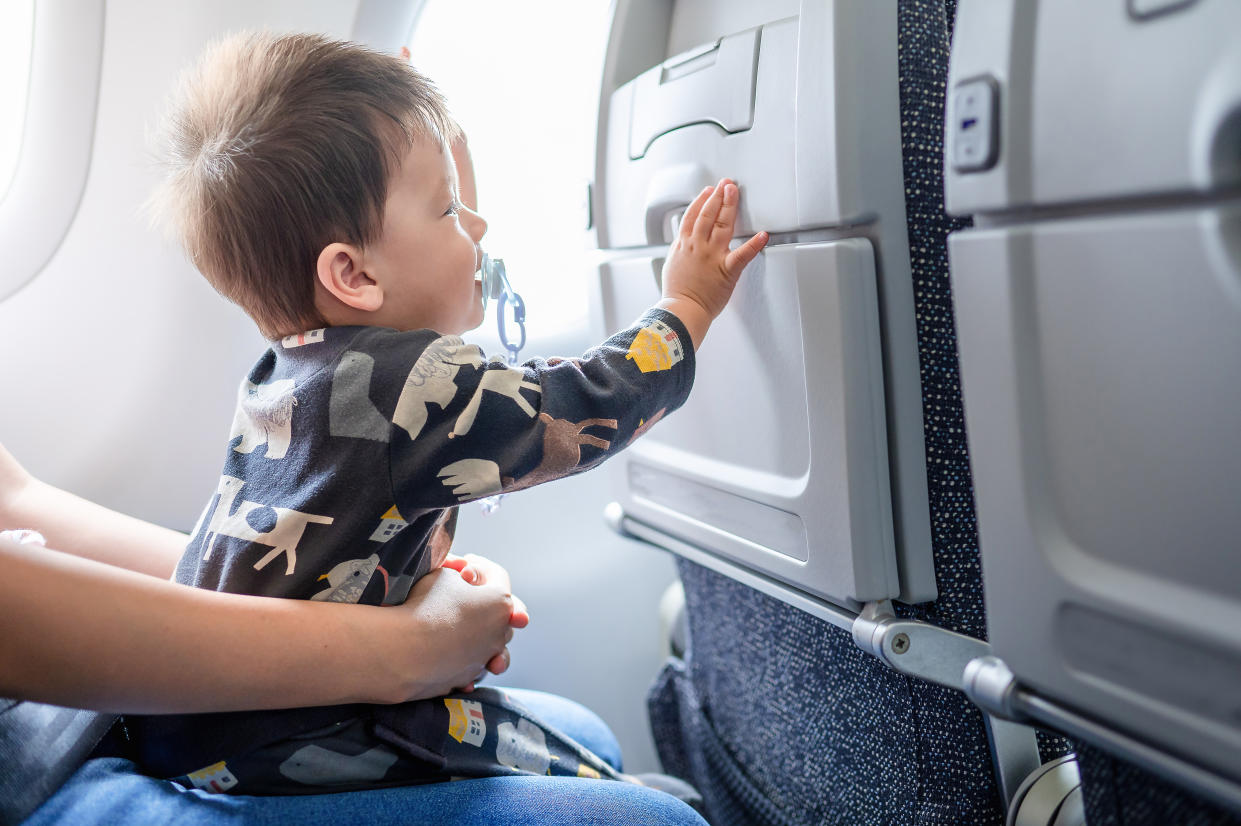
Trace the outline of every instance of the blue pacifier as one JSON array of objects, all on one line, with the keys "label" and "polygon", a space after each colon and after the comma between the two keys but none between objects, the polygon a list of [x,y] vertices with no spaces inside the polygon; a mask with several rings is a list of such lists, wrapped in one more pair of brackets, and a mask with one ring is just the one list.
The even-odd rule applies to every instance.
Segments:
[{"label": "blue pacifier", "polygon": [[[507,277],[505,265],[502,259],[493,258],[484,252],[480,269],[482,302],[485,313],[489,299],[498,299],[499,303],[497,318],[499,337],[501,342],[507,351],[507,360],[509,364],[517,365],[519,353],[526,341],[524,300],[513,289]],[[511,304],[513,321],[517,326],[520,339],[515,343],[509,339],[506,324],[507,315],[506,310]]]},{"label": "blue pacifier", "polygon": [[506,290],[512,292],[507,278],[505,266],[502,259],[493,259],[485,251],[482,255],[482,263],[480,268],[482,288],[482,300],[484,312],[490,299],[498,299]]}]

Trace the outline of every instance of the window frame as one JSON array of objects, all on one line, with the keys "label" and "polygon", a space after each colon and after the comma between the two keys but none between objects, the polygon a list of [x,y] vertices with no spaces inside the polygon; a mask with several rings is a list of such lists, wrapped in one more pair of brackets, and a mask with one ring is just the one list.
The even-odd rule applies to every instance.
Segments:
[{"label": "window frame", "polygon": [[26,109],[16,164],[9,187],[0,197],[0,248],[16,252],[9,267],[0,269],[0,302],[8,298],[33,280],[51,259],[63,241],[80,205],[90,167],[99,93],[105,21],[105,0],[36,0],[34,11],[33,36]]}]

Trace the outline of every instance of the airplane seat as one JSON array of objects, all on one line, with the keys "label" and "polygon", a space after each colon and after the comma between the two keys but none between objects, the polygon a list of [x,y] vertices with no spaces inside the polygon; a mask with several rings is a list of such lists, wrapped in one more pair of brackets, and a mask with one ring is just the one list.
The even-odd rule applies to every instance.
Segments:
[{"label": "airplane seat", "polygon": [[[742,183],[741,233],[770,228],[774,239],[707,341],[693,397],[682,412],[618,457],[618,502],[608,515],[619,531],[677,552],[689,624],[687,656],[669,661],[647,699],[664,770],[691,780],[703,792],[713,824],[891,823],[1001,823],[1010,789],[997,785],[983,716],[960,691],[900,673],[864,651],[846,629],[866,606],[897,598],[895,614],[982,640],[985,624],[969,462],[963,429],[945,239],[962,221],[947,218],[942,204],[942,107],[952,2],[904,0],[898,4],[774,3],[763,19],[796,14],[801,42],[787,44],[799,62],[821,53],[830,67],[798,74],[799,88],[823,97],[797,101],[795,124],[816,104],[842,117],[822,129],[789,129],[789,144],[762,155],[764,174],[747,173],[746,130],[795,107],[760,113],[769,46],[783,21],[763,24],[750,113],[711,121],[723,134],[716,145],[681,147],[675,137],[692,129],[649,101],[671,100],[689,62],[722,61],[729,35],[757,22],[721,2],[707,15],[702,4],[682,0],[662,19],[636,14],[637,3],[619,3],[612,40],[669,45],[619,68],[614,47],[605,74],[595,211],[603,250],[660,245],[676,219],[648,212],[645,226],[627,226],[643,192],[659,214],[675,201],[659,197],[675,170],[692,151]],[[802,302],[779,306],[785,284],[801,275],[780,265],[789,248],[817,241],[855,243],[859,234],[874,248],[883,341],[878,405],[888,409],[879,431],[881,472],[857,481],[867,444],[846,433],[840,454],[823,447],[840,421],[864,420],[867,410],[847,406],[869,390],[854,374],[823,392],[812,383],[835,368],[835,358],[867,356],[856,341],[837,350],[832,339],[779,340],[797,325],[850,331],[848,319],[864,315],[865,303],[840,316],[828,313],[844,299],[820,286],[849,275],[840,258],[823,262],[796,285]],[[785,379],[807,393],[791,400],[792,412],[763,409],[752,391],[743,400],[711,370],[732,358],[743,363],[755,342],[791,345],[806,356]],[[628,293],[651,289],[651,260],[636,252],[611,252],[600,277],[605,323],[641,304]],[[822,215],[788,214],[765,200],[764,178],[779,180],[785,156],[801,166],[789,181],[797,207],[811,212],[815,198],[836,199]],[[748,442],[720,426],[732,422],[724,405],[739,408],[771,426]],[[875,551],[895,546],[895,583],[863,583]],[[876,512],[890,529],[866,534],[860,513],[878,486],[893,493]],[[1069,751],[1063,738],[1042,735],[1037,748],[1048,761]],[[778,495],[782,472],[812,489],[807,499]],[[859,113],[845,109],[862,89],[871,102]],[[863,186],[895,186],[896,204],[877,193]],[[808,160],[826,158],[830,171],[819,175]],[[804,403],[814,415],[809,423],[793,414]],[[798,427],[810,429],[809,443],[797,442]],[[835,511],[843,487],[848,507]],[[700,436],[720,427],[714,443]],[[851,128],[866,138],[849,144]]]},{"label": "airplane seat", "polygon": [[1241,182],[1241,5],[1203,0],[1147,0],[1085,5],[1068,0],[960,0],[948,83],[946,203],[950,214],[974,217],[974,227],[953,233],[949,245],[969,448],[973,466],[992,658],[969,664],[965,689],[985,710],[1066,733],[1076,742],[1085,813],[1090,825],[1241,824],[1241,584],[1234,561],[1241,525],[1236,503],[1241,455],[1241,217],[1235,197]]},{"label": "airplane seat", "polygon": [[6,770],[0,773],[0,822],[21,822],[69,778],[103,738],[116,719],[114,715],[0,698],[0,758]]}]

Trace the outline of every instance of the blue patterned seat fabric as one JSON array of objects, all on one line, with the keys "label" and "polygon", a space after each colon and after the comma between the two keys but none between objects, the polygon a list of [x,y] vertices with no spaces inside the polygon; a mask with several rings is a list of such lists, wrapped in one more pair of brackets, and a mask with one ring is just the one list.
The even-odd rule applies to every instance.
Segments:
[{"label": "blue patterned seat fabric", "polygon": [[1085,743],[1078,743],[1078,755],[1089,826],[1241,826],[1241,817],[1198,798],[1183,789]]}]

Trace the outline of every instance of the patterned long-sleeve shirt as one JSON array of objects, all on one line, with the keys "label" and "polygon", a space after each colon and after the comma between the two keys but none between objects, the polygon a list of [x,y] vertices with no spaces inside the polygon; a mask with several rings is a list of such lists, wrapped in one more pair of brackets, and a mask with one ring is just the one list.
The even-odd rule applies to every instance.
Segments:
[{"label": "patterned long-sleeve shirt", "polygon": [[215,590],[295,598],[376,604],[401,602],[430,565],[429,538],[446,509],[477,498],[517,490],[586,470],[618,451],[685,400],[693,380],[693,353],[688,334],[676,316],[654,308],[634,325],[576,359],[531,360],[517,367],[486,358],[478,347],[431,331],[400,332],[378,327],[333,327],[288,337],[267,350],[241,386],[224,471],[175,573],[177,581]]},{"label": "patterned long-sleeve shirt", "polygon": [[[688,332],[674,315],[654,308],[632,326],[576,359],[531,360],[518,368],[485,357],[479,348],[431,331],[400,332],[375,327],[335,327],[287,337],[267,350],[242,384],[223,473],[174,575],[179,582],[227,592],[369,604],[402,602],[431,564],[430,542],[441,519],[460,503],[549,481],[588,469],[620,450],[685,401],[693,381],[694,359]],[[350,706],[131,718],[128,727],[144,770],[160,776],[179,776],[192,785],[249,793],[280,793],[386,785],[498,773],[530,773],[530,760],[512,758],[513,743],[525,744],[540,731],[538,756],[554,746],[556,772],[607,774],[611,769],[508,701],[502,692],[485,688],[481,693],[382,707]]]}]

